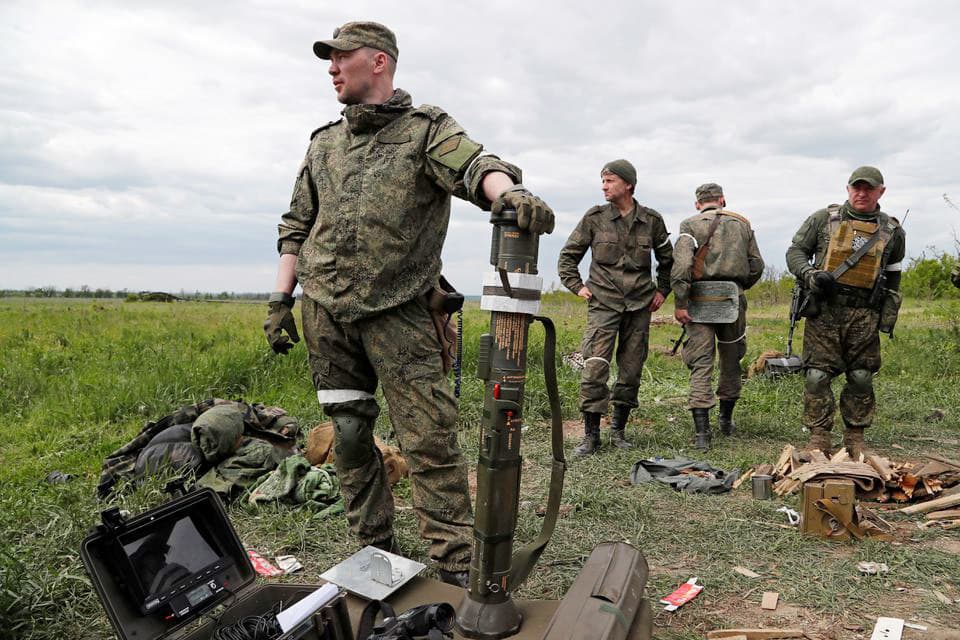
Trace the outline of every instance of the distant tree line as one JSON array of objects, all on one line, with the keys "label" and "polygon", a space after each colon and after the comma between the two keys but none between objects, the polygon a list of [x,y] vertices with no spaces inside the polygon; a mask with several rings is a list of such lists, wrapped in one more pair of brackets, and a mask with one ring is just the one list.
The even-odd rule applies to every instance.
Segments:
[{"label": "distant tree line", "polygon": [[202,292],[198,290],[193,292],[180,291],[175,293],[159,291],[131,291],[127,289],[114,290],[102,288],[92,288],[86,285],[76,288],[67,287],[62,289],[51,285],[50,286],[22,289],[0,289],[0,297],[65,298],[118,299],[137,301],[213,300],[223,301],[236,300],[265,300],[269,298],[269,292]]}]

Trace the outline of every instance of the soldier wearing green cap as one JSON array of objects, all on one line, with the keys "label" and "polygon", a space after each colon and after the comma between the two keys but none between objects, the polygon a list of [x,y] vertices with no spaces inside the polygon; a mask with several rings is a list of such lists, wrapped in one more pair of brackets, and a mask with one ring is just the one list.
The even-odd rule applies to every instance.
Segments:
[{"label": "soldier wearing green cap", "polygon": [[[695,446],[702,450],[708,449],[711,438],[709,413],[719,397],[719,426],[725,435],[734,434],[735,426],[732,416],[741,388],[740,362],[746,351],[746,298],[742,292],[751,287],[761,278],[764,266],[750,222],[742,215],[725,209],[726,203],[722,188],[717,183],[706,183],[695,190],[697,214],[682,221],[674,250],[674,261],[671,273],[671,283],[675,301],[675,319],[687,327],[688,339],[683,348],[683,359],[690,371],[690,386],[688,406],[692,413],[695,429]],[[691,285],[700,281],[726,281],[735,283],[740,293],[738,314],[735,321],[722,323],[705,322],[692,318],[689,312]],[[715,354],[719,356],[719,376],[716,395],[711,385]]]},{"label": "soldier wearing green cap", "polygon": [[872,424],[875,413],[875,398],[872,379],[881,366],[879,332],[893,334],[901,299],[899,291],[902,263],[905,252],[905,234],[898,222],[880,209],[879,200],[885,191],[884,179],[877,167],[861,166],[852,173],[847,184],[848,200],[842,205],[831,205],[810,215],[796,233],[786,254],[788,268],[805,287],[812,302],[807,304],[807,319],[804,329],[803,358],[805,369],[802,424],[811,432],[808,448],[830,453],[835,404],[831,384],[834,377],[844,373],[846,382],[840,394],[839,405],[844,427],[843,444],[854,458],[867,451],[863,431]]},{"label": "soldier wearing green cap", "polygon": [[[588,302],[588,320],[581,348],[585,364],[581,377],[579,405],[583,414],[585,438],[574,450],[574,456],[592,455],[600,446],[600,421],[612,401],[611,443],[620,448],[633,447],[625,438],[625,429],[631,409],[638,406],[637,400],[640,377],[647,354],[651,314],[660,308],[670,291],[669,275],[673,259],[673,250],[663,218],[657,211],[639,204],[634,197],[637,175],[635,167],[625,159],[608,162],[601,170],[602,191],[607,204],[595,206],[588,210],[569,237],[559,256],[558,271],[563,285]],[[589,248],[592,254],[588,280],[584,284],[578,266]],[[617,381],[611,393],[607,385],[614,353],[617,361]],[[652,256],[656,256],[656,281],[652,275]]]},{"label": "soldier wearing green cap", "polygon": [[516,209],[520,226],[538,234],[552,232],[555,217],[549,207],[522,186],[520,169],[483,151],[454,119],[435,105],[414,106],[408,92],[394,88],[393,79],[399,52],[395,34],[376,22],[349,22],[334,31],[333,38],[314,43],[314,54],[329,62],[328,71],[344,116],[313,131],[305,158],[298,169],[290,207],[279,225],[279,270],[264,333],[276,353],[286,353],[299,339],[292,313],[294,286],[302,286],[302,321],[317,398],[335,425],[336,462],[350,528],[362,543],[392,548],[394,507],[381,456],[374,445],[373,427],[380,410],[373,394],[381,384],[394,428],[411,472],[413,503],[423,537],[431,541],[430,556],[440,564],[442,579],[466,585],[472,545],[472,517],[466,470],[458,445],[456,428],[457,408],[442,367],[441,347],[425,296],[438,282],[452,194],[487,210]]}]

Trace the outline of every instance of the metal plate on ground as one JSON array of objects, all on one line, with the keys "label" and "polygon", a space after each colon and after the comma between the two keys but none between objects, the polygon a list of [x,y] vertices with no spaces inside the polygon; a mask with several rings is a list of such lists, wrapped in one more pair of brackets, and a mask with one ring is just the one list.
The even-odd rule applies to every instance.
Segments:
[{"label": "metal plate on ground", "polygon": [[[352,594],[368,599],[384,600],[424,569],[425,565],[407,558],[371,546],[367,546],[325,572],[320,577],[341,587]],[[388,570],[383,560],[388,560],[390,565]]]},{"label": "metal plate on ground", "polygon": [[736,321],[739,315],[739,305],[740,287],[733,281],[699,281],[692,283],[689,295],[688,310],[693,322],[704,323],[730,323]]}]

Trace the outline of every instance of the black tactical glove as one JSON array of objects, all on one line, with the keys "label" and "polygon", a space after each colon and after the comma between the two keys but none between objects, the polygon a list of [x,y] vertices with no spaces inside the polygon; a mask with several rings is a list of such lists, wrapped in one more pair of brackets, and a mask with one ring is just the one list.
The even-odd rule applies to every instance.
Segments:
[{"label": "black tactical glove", "polygon": [[555,218],[554,213],[544,201],[531,193],[520,183],[504,191],[492,206],[492,212],[497,215],[505,209],[514,209],[517,213],[518,219],[517,226],[536,234],[550,233],[554,230]]},{"label": "black tactical glove", "polygon": [[[269,309],[268,316],[264,323],[264,331],[268,342],[276,354],[285,354],[293,348],[293,344],[300,341],[292,310],[296,300],[292,295],[282,292],[273,292],[269,299]],[[285,330],[289,336],[282,334]]]},{"label": "black tactical glove", "polygon": [[815,295],[821,295],[829,292],[835,280],[832,274],[823,270],[811,269],[805,275],[805,283],[808,290]]}]

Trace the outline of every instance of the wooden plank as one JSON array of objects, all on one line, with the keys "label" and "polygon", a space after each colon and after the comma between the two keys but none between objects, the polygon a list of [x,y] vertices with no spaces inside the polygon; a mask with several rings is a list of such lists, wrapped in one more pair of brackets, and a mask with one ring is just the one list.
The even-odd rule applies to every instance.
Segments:
[{"label": "wooden plank", "polygon": [[816,463],[827,463],[831,461],[824,455],[822,451],[818,450],[813,450],[809,452],[811,457],[811,462]]},{"label": "wooden plank", "polygon": [[756,472],[754,469],[751,469],[742,475],[733,483],[732,488],[735,489],[739,488],[742,484],[748,481]]},{"label": "wooden plank", "polygon": [[738,636],[742,636],[747,638],[747,640],[773,640],[793,638],[801,638],[806,637],[802,629],[789,628],[785,629],[737,628],[739,629],[730,629],[709,631],[706,636],[708,640],[729,640]]},{"label": "wooden plank", "polygon": [[846,462],[850,461],[850,457],[848,452],[847,452],[846,448],[842,448],[834,454],[830,459],[830,462]]},{"label": "wooden plank", "polygon": [[762,609],[769,610],[775,610],[777,607],[779,596],[778,592],[772,592],[768,591],[763,593],[761,603],[760,605]]},{"label": "wooden plank", "polygon": [[733,567],[733,571],[739,574],[749,578],[760,578],[761,575],[747,568],[740,566]]},{"label": "wooden plank", "polygon": [[872,454],[867,456],[865,461],[878,472],[885,482],[892,480],[895,474],[889,463],[889,460],[875,454]]},{"label": "wooden plank", "polygon": [[960,470],[960,462],[935,454],[924,454],[924,457],[943,463]]},{"label": "wooden plank", "polygon": [[788,444],[783,449],[773,469],[775,475],[786,475],[790,469],[789,467],[794,447]]},{"label": "wooden plank", "polygon": [[954,494],[940,497],[926,502],[908,506],[900,509],[899,512],[909,515],[928,512],[960,505],[960,494]]},{"label": "wooden plank", "polygon": [[927,520],[951,520],[954,518],[960,518],[960,509],[948,509],[945,511],[936,511],[927,514]]}]

